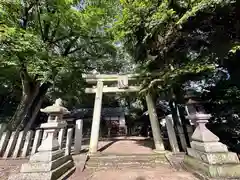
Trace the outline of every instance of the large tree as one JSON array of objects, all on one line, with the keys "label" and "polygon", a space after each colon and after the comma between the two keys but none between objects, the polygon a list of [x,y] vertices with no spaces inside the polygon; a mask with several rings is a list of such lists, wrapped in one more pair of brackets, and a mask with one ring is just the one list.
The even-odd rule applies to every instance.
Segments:
[{"label": "large tree", "polygon": [[122,12],[114,26],[113,30],[117,38],[123,42],[130,53],[134,56],[136,61],[142,64],[143,73],[155,71],[159,71],[159,76],[146,83],[148,89],[158,84],[158,89],[172,89],[172,85],[179,81],[181,84],[183,79],[195,78],[194,74],[198,74],[204,72],[214,71],[218,66],[223,66],[223,62],[226,62],[223,67],[227,67],[229,71],[233,71],[225,64],[232,64],[223,60],[231,55],[236,53],[239,47],[239,1],[229,0],[195,0],[191,1],[185,0],[179,0],[175,1],[169,0],[136,0],[132,1],[126,0],[121,1]]},{"label": "large tree", "polygon": [[42,100],[49,89],[55,88],[55,86],[60,81],[68,78],[67,84],[74,87],[76,91],[81,83],[81,74],[84,70],[88,70],[92,61],[105,57],[110,57],[115,52],[111,42],[111,37],[107,32],[107,24],[110,20],[111,8],[109,1],[91,1],[57,0],[48,0],[44,1],[34,0],[1,1],[0,6],[0,52],[1,68],[10,70],[3,75],[9,76],[11,71],[18,75],[20,82],[20,88],[22,93],[20,102],[13,116],[8,124],[8,129],[20,129],[23,125],[27,123],[25,129],[30,127],[35,117],[41,106]]},{"label": "large tree", "polygon": [[[116,38],[123,42],[128,51],[134,58],[137,63],[141,65],[142,73],[151,73],[157,70],[157,76],[147,79],[143,84],[144,87],[142,92],[151,91],[164,92],[164,98],[167,98],[171,103],[184,104],[184,91],[188,82],[193,81],[199,81],[203,79],[214,86],[221,78],[215,78],[216,74],[222,76],[223,72],[229,75],[231,82],[225,84],[230,84],[234,85],[228,92],[235,88],[239,89],[239,60],[238,62],[240,43],[239,39],[240,35],[240,8],[240,1],[234,0],[175,0],[121,0],[122,13],[119,16],[113,29]],[[184,109],[180,106],[180,117],[184,120]],[[214,102],[221,102],[221,99],[217,99],[212,96]],[[173,113],[177,111],[172,108]],[[237,94],[236,90],[232,95]]]}]

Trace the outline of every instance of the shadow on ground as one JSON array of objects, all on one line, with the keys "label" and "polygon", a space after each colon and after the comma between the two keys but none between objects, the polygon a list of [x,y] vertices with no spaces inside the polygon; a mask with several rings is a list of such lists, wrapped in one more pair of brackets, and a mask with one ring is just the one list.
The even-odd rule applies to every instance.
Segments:
[{"label": "shadow on ground", "polygon": [[136,180],[147,180],[145,178],[140,176],[141,177],[137,177]]},{"label": "shadow on ground", "polygon": [[[155,149],[154,142],[152,138],[140,137],[115,137],[111,138],[101,138],[98,143],[103,142],[103,144],[98,151],[102,152],[106,150],[113,145],[118,142],[131,141],[133,141],[133,143],[139,146],[145,147],[151,149]],[[171,150],[170,145],[168,139],[164,140],[164,146],[166,150]],[[84,146],[89,145],[89,139],[85,139],[83,143]],[[88,148],[86,148],[82,150],[83,153],[88,151]]]}]

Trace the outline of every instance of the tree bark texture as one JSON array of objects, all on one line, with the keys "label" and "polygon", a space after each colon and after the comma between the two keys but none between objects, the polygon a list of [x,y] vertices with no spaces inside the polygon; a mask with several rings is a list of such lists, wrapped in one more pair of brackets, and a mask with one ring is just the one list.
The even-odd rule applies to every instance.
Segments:
[{"label": "tree bark texture", "polygon": [[25,126],[24,130],[29,130],[34,122],[35,119],[41,107],[42,102],[45,95],[48,89],[51,85],[50,83],[43,83],[41,86],[39,81],[35,80],[30,77],[29,76],[25,69],[23,69],[20,73],[20,75],[22,83],[22,95],[21,100],[13,116],[8,124],[7,128],[10,130],[14,130],[19,131]]}]

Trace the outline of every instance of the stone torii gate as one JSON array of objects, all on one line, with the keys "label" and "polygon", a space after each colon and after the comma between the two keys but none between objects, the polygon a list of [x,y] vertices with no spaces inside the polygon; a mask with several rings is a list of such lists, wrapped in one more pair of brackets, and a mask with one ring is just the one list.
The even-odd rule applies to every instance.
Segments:
[{"label": "stone torii gate", "polygon": [[[102,105],[102,99],[103,93],[134,92],[140,92],[140,86],[132,85],[131,87],[128,83],[134,83],[139,76],[138,74],[121,75],[115,74],[112,75],[100,74],[95,75],[91,74],[86,74],[82,76],[88,84],[93,86],[85,89],[85,93],[95,94],[95,99],[93,116],[90,141],[89,152],[91,154],[96,153],[98,149],[98,144],[100,125],[100,121]],[[156,151],[163,151],[165,150],[161,136],[160,127],[156,111],[155,104],[150,93],[146,94],[146,99],[148,110],[152,131]],[[110,84],[115,86],[107,86]]]}]

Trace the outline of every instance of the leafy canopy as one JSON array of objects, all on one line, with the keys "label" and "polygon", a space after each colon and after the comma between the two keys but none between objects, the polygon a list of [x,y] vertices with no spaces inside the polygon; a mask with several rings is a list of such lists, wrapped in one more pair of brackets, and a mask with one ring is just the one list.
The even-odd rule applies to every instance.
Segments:
[{"label": "leafy canopy", "polygon": [[[155,71],[159,72],[159,76],[144,83],[146,90],[158,87],[158,89],[163,90],[170,89],[174,83],[183,83],[184,79],[194,79],[196,74],[203,74],[215,71],[219,64],[219,60],[227,56],[231,53],[235,53],[239,47],[239,41],[233,35],[237,33],[237,28],[227,32],[228,36],[223,36],[227,31],[221,31],[221,27],[225,29],[236,23],[236,13],[237,2],[234,0],[192,0],[194,1],[180,0],[175,1],[165,0],[158,1],[156,0],[121,0],[122,14],[119,15],[113,29],[116,40],[121,40],[137,62],[142,65],[142,73],[147,73]],[[221,38],[222,43],[218,42]],[[229,21],[230,17],[233,21]]]},{"label": "leafy canopy", "polygon": [[88,60],[97,56],[104,56],[108,53],[114,56],[114,48],[111,44],[111,40],[108,35],[104,32],[106,17],[110,15],[106,13],[105,8],[108,4],[101,3],[99,7],[82,2],[84,6],[78,1],[69,0],[39,1],[28,0],[22,1],[18,0],[13,2],[6,1],[2,1],[0,5],[0,10],[1,14],[0,18],[0,45],[1,43],[0,55],[1,61],[3,66],[13,66],[22,71],[26,71],[28,76],[32,79],[36,79],[42,81],[42,82],[49,81],[53,83],[55,77],[61,72],[74,66],[83,69],[84,65]]}]

